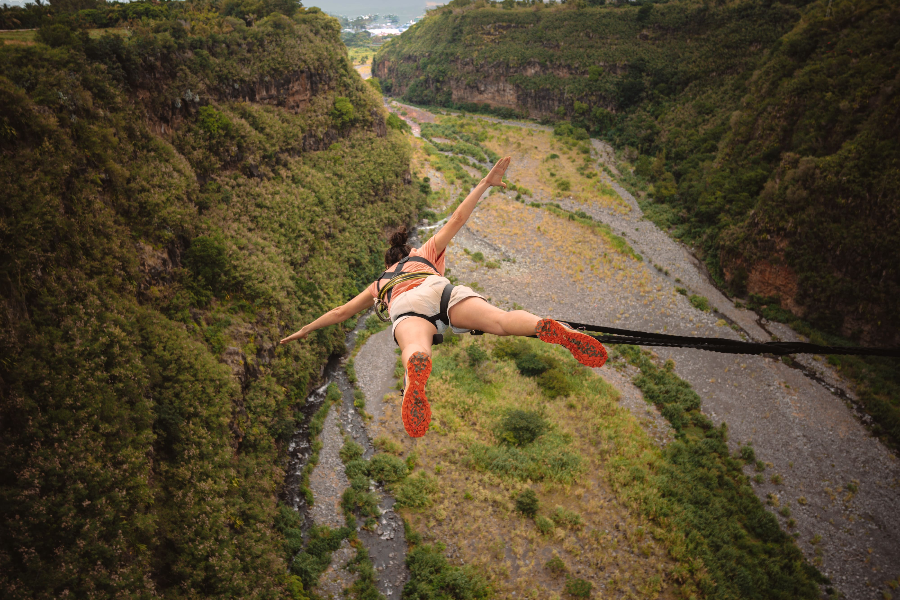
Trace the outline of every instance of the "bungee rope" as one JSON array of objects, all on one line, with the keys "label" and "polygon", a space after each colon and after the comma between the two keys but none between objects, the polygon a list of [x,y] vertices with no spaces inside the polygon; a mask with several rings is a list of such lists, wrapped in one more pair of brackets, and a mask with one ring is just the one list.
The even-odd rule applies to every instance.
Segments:
[{"label": "bungee rope", "polygon": [[[558,320],[581,332],[590,335],[605,344],[624,344],[645,346],[690,348],[729,354],[769,354],[779,356],[794,354],[842,355],[862,355],[900,358],[900,348],[839,347],[800,342],[752,342],[720,338],[683,336],[622,329]],[[398,262],[394,272],[385,271],[378,280],[387,279],[387,283],[379,288],[374,311],[381,321],[390,322],[388,306],[394,287],[402,283],[427,277],[436,273],[437,269],[428,260],[421,257],[407,257]],[[453,285],[449,283],[442,293],[440,313],[432,317],[415,313],[405,313],[399,316],[418,316],[434,323],[437,318],[449,325],[448,304]],[[421,271],[403,272],[401,267],[409,261],[422,263],[432,268],[434,272]],[[440,344],[444,337],[439,334],[434,336],[433,344]],[[471,335],[483,335],[481,331],[472,330]]]},{"label": "bungee rope", "polygon": [[792,354],[850,355],[864,355],[900,358],[900,348],[838,347],[799,342],[751,342],[718,338],[682,336],[613,328],[560,320],[575,329],[594,337],[603,344],[625,344],[662,347],[675,347],[690,348],[732,354],[771,354],[781,356]]}]

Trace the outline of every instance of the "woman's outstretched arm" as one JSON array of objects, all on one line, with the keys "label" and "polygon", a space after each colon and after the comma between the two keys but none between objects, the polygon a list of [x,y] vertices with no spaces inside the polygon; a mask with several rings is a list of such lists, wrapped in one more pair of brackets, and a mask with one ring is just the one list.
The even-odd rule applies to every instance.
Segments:
[{"label": "woman's outstretched arm", "polygon": [[375,300],[367,288],[348,302],[326,313],[311,323],[303,327],[298,331],[280,341],[281,344],[285,344],[291,341],[299,339],[305,339],[310,332],[335,324],[343,322],[359,312],[372,306]]},{"label": "woman's outstretched arm", "polygon": [[511,157],[504,157],[496,164],[489,173],[470,193],[454,212],[447,222],[433,237],[433,241],[437,255],[444,251],[447,245],[469,218],[479,200],[486,190],[491,187],[501,185],[505,188],[506,184],[501,181],[511,161]]}]

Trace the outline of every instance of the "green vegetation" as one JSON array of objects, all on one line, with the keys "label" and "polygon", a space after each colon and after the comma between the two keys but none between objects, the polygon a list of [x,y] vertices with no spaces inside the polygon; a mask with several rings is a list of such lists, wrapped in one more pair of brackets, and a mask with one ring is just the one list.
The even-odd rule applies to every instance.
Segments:
[{"label": "green vegetation", "polygon": [[515,409],[508,412],[500,422],[496,435],[501,442],[518,446],[524,446],[533,442],[547,431],[549,426],[545,419],[535,412]]},{"label": "green vegetation", "polygon": [[894,208],[899,181],[900,89],[894,84],[900,63],[900,28],[883,26],[898,19],[898,6],[880,1],[819,0],[778,3],[750,0],[726,3],[672,2],[641,6],[566,2],[552,7],[491,6],[467,0],[454,0],[399,37],[384,44],[373,63],[386,91],[421,104],[452,106],[479,94],[473,74],[515,88],[518,109],[552,122],[567,120],[557,128],[562,136],[602,136],[623,150],[625,178],[642,190],[644,212],[661,226],[694,245],[719,283],[737,294],[772,292],[765,273],[780,269],[782,302],[824,331],[884,344],[897,344],[900,323],[900,274],[897,270],[900,224]]},{"label": "green vegetation", "polygon": [[[120,4],[122,10],[152,7],[160,11],[133,21],[129,35],[85,36],[76,22],[61,17],[38,31],[39,44],[0,47],[0,172],[5,201],[0,216],[0,449],[0,586],[9,598],[103,595],[108,596],[305,597],[298,568],[290,567],[283,545],[296,543],[293,526],[278,527],[283,454],[301,405],[328,355],[343,350],[343,332],[338,326],[317,332],[301,343],[277,347],[277,340],[359,291],[380,271],[384,229],[410,220],[423,199],[418,185],[407,183],[411,149],[401,134],[386,126],[380,97],[350,69],[334,19],[296,7],[293,17],[261,7],[253,23],[179,2]],[[333,531],[314,535],[323,548],[333,546]],[[341,97],[354,109],[333,111]]]},{"label": "green vegetation", "polygon": [[[526,596],[536,581],[521,585],[508,576],[504,553],[557,551],[560,557],[558,591],[576,597],[604,582],[608,593],[634,591],[647,595],[664,585],[677,587],[665,593],[680,597],[731,598],[816,598],[824,578],[803,558],[792,537],[780,530],[777,520],[758,499],[742,469],[756,457],[747,445],[738,458],[730,456],[724,428],[715,427],[700,411],[700,400],[688,384],[674,374],[671,363],[658,367],[649,355],[627,346],[612,354],[611,365],[625,358],[641,371],[634,382],[672,425],[676,439],[661,449],[648,440],[629,411],[618,403],[615,392],[593,372],[578,365],[564,349],[534,340],[498,338],[438,346],[433,355],[433,434],[427,437],[426,471],[430,465],[439,483],[427,515],[408,514],[436,540],[473,546],[485,566],[507,595]],[[551,365],[577,390],[564,400],[551,399],[532,374]],[[492,361],[473,367],[468,359],[468,345],[492,347]],[[568,560],[581,560],[582,569],[568,591],[561,576]],[[602,496],[611,487],[617,504],[631,510],[631,515],[605,513],[613,496]],[[627,574],[625,586],[613,587],[608,569],[613,567]],[[618,541],[608,530],[612,518],[627,532]],[[625,539],[637,564],[622,563]],[[507,433],[533,439],[518,446],[508,440]],[[636,583],[639,571],[646,579],[646,590]],[[504,548],[494,545],[499,536],[508,541]],[[483,536],[471,533],[487,528]],[[433,466],[440,456],[440,470]]]},{"label": "green vegetation", "polygon": [[406,558],[406,564],[410,572],[410,579],[406,584],[403,591],[403,598],[413,600],[480,600],[491,597],[491,589],[483,577],[472,567],[457,567],[449,565],[443,553],[444,548],[440,545],[417,544],[412,547]]},{"label": "green vegetation", "polygon": [[591,583],[582,579],[569,576],[566,580],[564,588],[564,592],[576,598],[590,598],[592,587]]},{"label": "green vegetation", "polygon": [[540,504],[537,496],[533,489],[526,489],[517,495],[515,499],[515,507],[517,511],[526,517],[531,519],[535,518],[539,509]]},{"label": "green vegetation", "polygon": [[[646,400],[656,405],[675,430],[676,439],[665,448],[662,461],[652,464],[652,478],[659,491],[633,498],[643,513],[652,519],[691,533],[680,542],[678,551],[700,560],[706,570],[694,579],[700,590],[710,597],[770,598],[814,598],[818,596],[818,584],[826,581],[817,570],[804,561],[792,538],[781,530],[775,517],[764,509],[750,487],[742,471],[744,460],[732,458],[727,450],[725,425],[717,429],[700,410],[701,399],[687,383],[674,374],[671,360],[659,368],[651,359],[649,353],[632,346],[615,346],[611,357],[621,357],[641,370],[633,381],[642,391]],[[614,484],[626,488],[645,479],[650,473],[634,469],[634,461],[623,460]],[[742,452],[742,456],[753,458],[751,452]],[[678,575],[686,578],[690,575],[685,572]]]}]

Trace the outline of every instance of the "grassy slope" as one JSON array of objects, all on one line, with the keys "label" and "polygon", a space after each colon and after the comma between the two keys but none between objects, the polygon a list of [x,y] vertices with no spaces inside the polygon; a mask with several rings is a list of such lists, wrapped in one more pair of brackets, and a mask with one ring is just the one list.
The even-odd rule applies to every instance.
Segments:
[{"label": "grassy slope", "polygon": [[[92,40],[60,30],[51,32],[56,45],[0,48],[0,175],[6,199],[0,211],[0,454],[0,584],[8,598],[47,598],[67,595],[265,597],[304,596],[288,573],[284,539],[273,526],[282,478],[280,455],[302,400],[327,354],[342,347],[340,330],[323,330],[304,343],[276,349],[276,340],[357,291],[378,268],[382,229],[410,218],[420,197],[417,186],[408,185],[409,145],[398,133],[384,127],[379,98],[349,68],[334,19],[304,12],[291,19],[276,14],[247,29],[242,22],[206,13],[180,15],[192,28],[175,21],[149,22],[123,38],[112,35]],[[286,91],[268,105],[244,101],[240,96],[304,74],[315,86],[308,105],[294,111],[282,107]],[[335,111],[337,97],[348,98],[353,110]]]},{"label": "grassy slope", "polygon": [[[478,566],[498,594],[537,598],[560,592],[576,577],[612,593],[637,594],[641,597],[780,598],[818,597],[819,574],[803,560],[798,548],[757,499],[742,471],[744,461],[727,453],[725,429],[717,429],[699,411],[699,397],[666,367],[661,368],[635,349],[626,350],[625,356],[643,372],[634,381],[672,423],[677,439],[662,450],[651,443],[628,410],[616,404],[616,391],[561,350],[535,341],[513,342],[494,338],[477,341],[467,336],[436,348],[431,386],[433,414],[432,430],[414,448],[426,476],[434,482],[425,497],[402,512],[427,540],[447,544],[462,562]],[[512,410],[532,411],[550,427],[538,440],[517,447],[504,443],[503,418]],[[518,513],[516,500],[528,489],[536,492],[539,504],[536,518]],[[528,353],[556,366],[537,378],[523,375]],[[402,455],[403,447],[384,439],[382,447]],[[403,496],[410,484],[400,483],[394,489]]]},{"label": "grassy slope", "polygon": [[[505,79],[517,87],[521,108],[566,119],[644,155],[636,163],[638,174],[653,183],[650,195],[662,208],[650,212],[682,238],[697,244],[714,275],[740,293],[768,288],[752,269],[761,264],[788,265],[790,283],[773,289],[791,299],[790,306],[823,328],[876,341],[895,342],[900,329],[895,205],[900,158],[895,141],[898,133],[897,35],[897,6],[877,1],[799,3],[802,7],[746,1],[714,7],[685,2],[652,5],[642,13],[637,7],[505,11],[458,1],[382,47],[374,67],[385,88],[415,102],[451,105],[450,90],[483,79]],[[526,64],[539,65],[538,75],[524,75]]]}]

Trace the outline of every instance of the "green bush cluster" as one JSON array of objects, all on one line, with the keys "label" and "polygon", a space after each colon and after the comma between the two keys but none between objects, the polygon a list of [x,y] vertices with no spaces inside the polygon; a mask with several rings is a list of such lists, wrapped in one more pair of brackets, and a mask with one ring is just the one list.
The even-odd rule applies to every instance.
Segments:
[{"label": "green bush cluster", "polygon": [[[641,510],[652,519],[664,518],[669,524],[689,533],[685,537],[687,553],[703,561],[707,573],[696,580],[697,588],[711,597],[763,598],[776,593],[782,597],[815,598],[819,596],[818,585],[827,581],[816,569],[804,560],[792,537],[782,531],[775,517],[764,508],[751,488],[741,468],[752,452],[742,452],[742,459],[733,458],[728,450],[725,426],[718,428],[700,411],[701,400],[689,385],[674,373],[671,361],[659,368],[646,353],[634,346],[617,346],[615,351],[641,370],[634,380],[649,402],[653,402],[674,428],[676,439],[664,449],[664,461],[653,474],[654,484],[660,488],[660,495],[642,506]],[[645,477],[637,470],[629,471],[629,461],[622,459],[619,484],[630,485],[630,477]]]},{"label": "green bush cluster", "polygon": [[[589,598],[591,594],[592,588],[591,582],[575,577],[567,576],[564,588],[564,592],[575,598]],[[648,7],[653,5],[644,5]]]},{"label": "green bush cluster", "polygon": [[576,529],[583,526],[583,519],[580,514],[560,506],[557,506],[550,518],[554,523],[561,527],[566,527],[572,529]]},{"label": "green bush cluster", "polygon": [[514,409],[506,413],[498,425],[495,435],[500,442],[517,446],[524,446],[532,443],[549,429],[549,423],[537,412]]},{"label": "green bush cluster", "polygon": [[459,567],[451,566],[443,554],[443,546],[422,544],[413,547],[408,553],[405,561],[411,577],[404,587],[403,594],[404,600],[480,600],[491,597],[491,588],[485,578],[472,567]]},{"label": "green bush cluster", "polygon": [[432,496],[438,491],[438,486],[436,478],[427,474],[423,471],[418,471],[405,479],[393,488],[397,507],[422,508],[430,506],[432,502]]},{"label": "green bush cluster", "polygon": [[403,479],[408,475],[409,471],[406,462],[402,459],[391,454],[380,453],[375,455],[369,460],[368,474],[372,479],[385,483],[394,483]]},{"label": "green bush cluster", "polygon": [[474,469],[492,472],[502,477],[508,477],[523,481],[553,481],[563,483],[572,483],[583,470],[583,460],[579,455],[566,449],[567,442],[559,436],[547,433],[534,443],[521,448],[505,444],[492,446],[474,442],[470,447],[466,463]]},{"label": "green bush cluster", "polygon": [[486,362],[489,358],[488,354],[477,344],[472,344],[467,347],[466,352],[471,367],[476,367]]},{"label": "green bush cluster", "polygon": [[539,501],[535,492],[531,489],[526,489],[519,493],[515,498],[515,509],[527,518],[534,519],[537,515],[540,505]]},{"label": "green bush cluster", "polygon": [[[86,36],[70,21],[55,17],[40,36],[54,43],[0,47],[0,181],[4,182],[3,226],[0,233],[0,371],[0,586],[11,599],[59,596],[275,597],[300,594],[300,575],[291,573],[283,545],[296,546],[295,528],[276,526],[284,450],[309,390],[327,357],[345,346],[340,327],[318,331],[302,343],[279,347],[276,341],[360,291],[382,269],[383,229],[410,220],[425,197],[406,180],[411,150],[399,132],[382,126],[381,99],[347,66],[335,19],[300,8],[292,18],[276,12],[252,23],[178,2],[155,4],[140,2],[118,8],[162,11],[135,18],[127,35]],[[348,98],[356,110],[354,125],[338,131],[329,116],[336,97]],[[288,93],[304,77],[321,84],[307,100]]]},{"label": "green bush cluster", "polygon": [[548,397],[555,398],[562,396],[568,396],[573,390],[571,384],[555,358],[530,351],[515,357],[515,363],[517,368],[523,375],[536,378],[537,383]]}]

